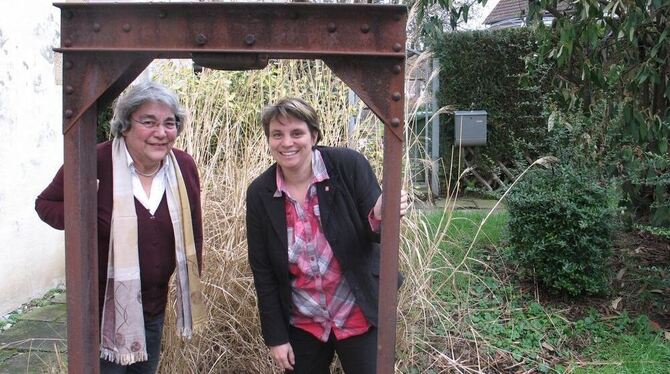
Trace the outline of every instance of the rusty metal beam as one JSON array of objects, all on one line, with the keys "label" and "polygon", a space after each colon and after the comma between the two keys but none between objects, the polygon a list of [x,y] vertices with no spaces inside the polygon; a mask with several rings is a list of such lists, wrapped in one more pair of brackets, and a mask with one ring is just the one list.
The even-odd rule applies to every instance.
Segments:
[{"label": "rusty metal beam", "polygon": [[104,107],[123,91],[128,84],[139,75],[154,58],[141,54],[88,54],[74,53],[64,55],[63,89],[64,179],[66,266],[66,274],[68,317],[68,371],[72,373],[97,373],[99,364],[99,326],[97,244],[97,210],[95,145],[98,107]]},{"label": "rusty metal beam", "polygon": [[405,21],[406,11],[404,6],[374,5],[367,4],[254,3],[57,3],[62,10],[61,39],[61,51],[168,52],[170,57],[187,57],[193,52],[270,53],[281,53],[297,58],[309,58],[316,55],[367,55],[404,57]]},{"label": "rusty metal beam", "polygon": [[98,280],[97,249],[97,208],[95,140],[97,115],[95,105],[80,117],[80,124],[64,135],[64,180],[66,267],[67,306],[68,372],[73,373],[98,373],[99,359]]},{"label": "rusty metal beam", "polygon": [[[404,58],[360,57],[355,58],[337,57],[335,58],[323,58],[325,62],[337,76],[351,88],[385,124],[387,129],[398,139],[402,141],[404,110]],[[406,42],[403,37],[402,42]]]},{"label": "rusty metal beam", "polygon": [[400,204],[402,153],[403,142],[387,124],[384,134],[384,145],[383,178],[382,185],[383,189],[382,214],[384,218],[384,227],[382,231],[381,240],[380,278],[378,324],[377,373],[394,373],[396,337],[396,324],[397,302],[399,235],[399,226],[400,218],[399,214]]},{"label": "rusty metal beam", "polygon": [[56,3],[61,10],[61,47],[54,50],[64,53],[63,104],[63,122],[65,138],[66,250],[68,293],[68,337],[69,371],[73,373],[98,373],[97,276],[95,176],[95,112],[113,99],[155,58],[190,58],[210,67],[224,69],[263,68],[268,59],[287,58],[323,59],[342,80],[349,85],[385,124],[383,189],[384,193],[380,297],[378,360],[378,373],[393,373],[396,324],[400,178],[403,132],[404,76],[406,7],[400,6],[360,4],[266,3]]},{"label": "rusty metal beam", "polygon": [[87,110],[97,103],[103,108],[122,92],[149,64],[154,59],[153,55],[134,53],[74,53],[65,53],[63,61],[63,105],[64,125],[63,134],[67,133]]},{"label": "rusty metal beam", "polygon": [[404,111],[404,59],[385,57],[360,57],[353,59],[345,57],[325,58],[326,63],[343,81],[349,85],[368,106],[385,123],[384,142],[383,187],[384,194],[382,212],[384,219],[384,227],[381,240],[382,255],[380,265],[380,284],[378,340],[377,355],[377,373],[394,373],[395,352],[398,266],[399,232],[399,208],[403,137]]}]

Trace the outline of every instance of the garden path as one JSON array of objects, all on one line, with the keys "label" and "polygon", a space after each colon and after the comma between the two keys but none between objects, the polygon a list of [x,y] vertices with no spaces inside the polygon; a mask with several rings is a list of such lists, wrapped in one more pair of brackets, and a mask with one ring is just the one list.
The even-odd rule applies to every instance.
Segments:
[{"label": "garden path", "polygon": [[46,305],[33,307],[19,317],[17,322],[7,330],[0,332],[0,374],[33,373],[45,373],[58,372],[61,363],[65,361],[67,344],[66,331],[66,304],[65,293],[59,293],[47,301]]}]

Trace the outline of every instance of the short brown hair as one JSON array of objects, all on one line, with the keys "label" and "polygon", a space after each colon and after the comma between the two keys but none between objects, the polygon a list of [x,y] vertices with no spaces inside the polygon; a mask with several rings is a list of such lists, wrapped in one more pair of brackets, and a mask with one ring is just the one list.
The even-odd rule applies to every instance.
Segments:
[{"label": "short brown hair", "polygon": [[269,137],[269,126],[271,121],[279,117],[291,117],[305,122],[312,133],[316,132],[316,142],[317,144],[322,137],[319,120],[316,110],[309,104],[300,98],[292,97],[287,97],[281,99],[274,104],[264,107],[262,111],[261,118],[264,131],[266,138]]}]

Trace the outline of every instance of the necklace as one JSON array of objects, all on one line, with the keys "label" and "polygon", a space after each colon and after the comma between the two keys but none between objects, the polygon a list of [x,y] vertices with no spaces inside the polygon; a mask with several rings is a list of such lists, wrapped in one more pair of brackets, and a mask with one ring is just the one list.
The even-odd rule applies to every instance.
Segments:
[{"label": "necklace", "polygon": [[157,172],[160,170],[161,164],[160,162],[159,164],[153,172],[147,173],[140,172],[137,168],[135,168],[135,172],[139,175],[147,177],[152,177],[157,174]]}]

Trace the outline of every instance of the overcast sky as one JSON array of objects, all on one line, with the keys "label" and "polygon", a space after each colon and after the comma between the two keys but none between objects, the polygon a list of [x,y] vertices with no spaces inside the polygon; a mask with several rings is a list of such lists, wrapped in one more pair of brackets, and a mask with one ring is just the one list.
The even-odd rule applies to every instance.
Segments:
[{"label": "overcast sky", "polygon": [[480,29],[484,27],[483,24],[484,20],[500,0],[488,0],[484,8],[482,9],[480,8],[473,12],[473,16],[467,23],[464,28],[471,29]]}]

